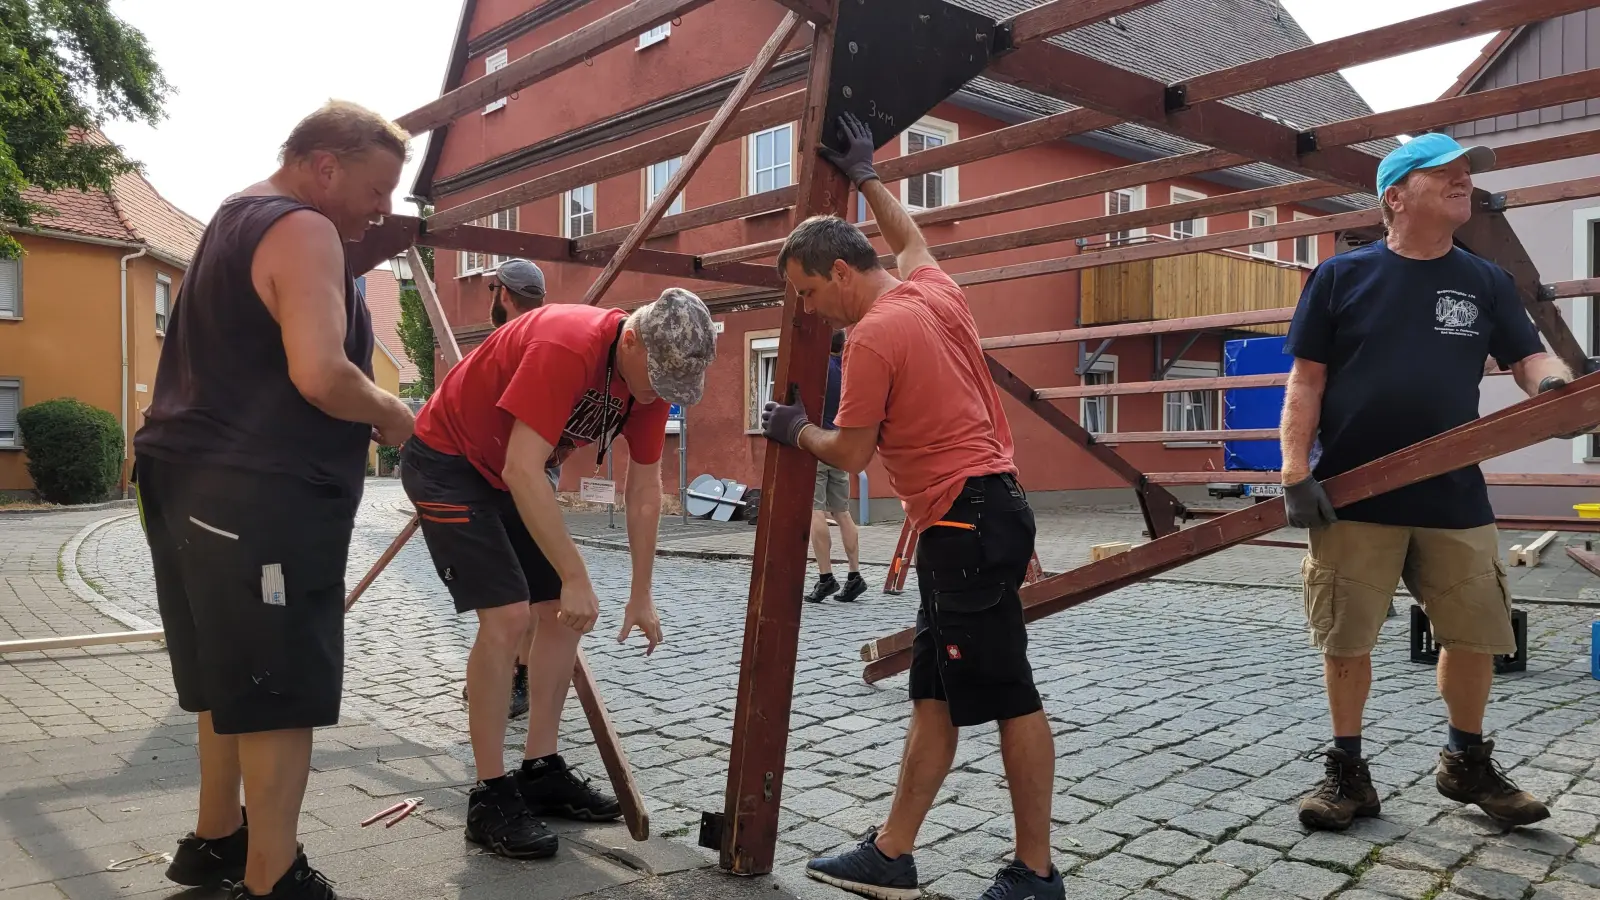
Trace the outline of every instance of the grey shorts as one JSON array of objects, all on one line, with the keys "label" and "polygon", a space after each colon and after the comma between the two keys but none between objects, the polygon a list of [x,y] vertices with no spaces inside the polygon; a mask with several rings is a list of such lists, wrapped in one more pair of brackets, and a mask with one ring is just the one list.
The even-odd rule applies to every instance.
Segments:
[{"label": "grey shorts", "polygon": [[849,475],[842,470],[819,461],[817,470],[814,497],[814,510],[823,510],[831,512],[848,512],[849,490]]}]

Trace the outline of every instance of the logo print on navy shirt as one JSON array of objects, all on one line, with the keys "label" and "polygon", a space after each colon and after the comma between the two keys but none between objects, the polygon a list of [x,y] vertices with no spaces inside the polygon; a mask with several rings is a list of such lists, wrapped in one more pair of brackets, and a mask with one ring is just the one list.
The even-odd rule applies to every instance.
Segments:
[{"label": "logo print on navy shirt", "polygon": [[1435,311],[1437,320],[1436,331],[1448,335],[1476,337],[1480,333],[1474,326],[1479,317],[1479,309],[1474,295],[1452,290],[1439,290],[1437,296]]}]

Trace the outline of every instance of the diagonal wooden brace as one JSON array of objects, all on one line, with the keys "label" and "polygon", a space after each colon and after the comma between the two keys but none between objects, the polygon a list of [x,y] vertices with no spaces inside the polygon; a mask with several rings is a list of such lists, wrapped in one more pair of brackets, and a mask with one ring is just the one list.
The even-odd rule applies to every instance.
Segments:
[{"label": "diagonal wooden brace", "polygon": [[[1324,481],[1331,502],[1338,508],[1557,437],[1600,424],[1600,373],[1582,377],[1561,389],[1543,393]],[[1275,498],[1154,540],[1119,554],[1030,585],[1021,590],[1025,621],[1032,622],[1286,526],[1283,498]],[[876,659],[865,668],[864,679],[870,684],[908,669],[915,629],[906,629],[863,646],[862,654]]]}]

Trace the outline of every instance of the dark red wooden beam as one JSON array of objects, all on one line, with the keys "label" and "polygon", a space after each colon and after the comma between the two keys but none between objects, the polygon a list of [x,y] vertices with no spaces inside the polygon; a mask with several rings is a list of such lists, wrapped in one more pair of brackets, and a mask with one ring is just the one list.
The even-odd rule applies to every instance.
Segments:
[{"label": "dark red wooden beam", "polygon": [[796,13],[805,20],[816,23],[828,23],[832,21],[832,4],[824,0],[775,0],[780,4]]},{"label": "dark red wooden beam", "polygon": [[[1473,465],[1561,435],[1600,424],[1600,373],[1583,377],[1564,388],[1538,395],[1324,481],[1324,487],[1336,509],[1469,465]],[[1129,551],[1023,587],[1024,617],[1029,623],[1286,526],[1282,498],[1259,503],[1138,546]],[[862,657],[871,659],[865,676],[870,683],[905,670],[909,665],[909,649],[916,630],[907,629],[863,646]]]},{"label": "dark red wooden beam", "polygon": [[[1282,474],[1275,470],[1219,470],[1191,472],[1158,472],[1145,474],[1151,482],[1164,485],[1193,485],[1219,482],[1261,484],[1278,484]],[[1600,488],[1600,474],[1558,473],[1516,473],[1484,472],[1484,479],[1491,486],[1554,487],[1587,487]]]},{"label": "dark red wooden beam", "polygon": [[1536,110],[1600,96],[1600,68],[1596,68],[1466,95],[1318,126],[1307,131],[1318,147],[1324,148],[1354,144],[1456,123],[1492,118],[1521,111]]},{"label": "dark red wooden beam", "polygon": [[1083,427],[1069,415],[1054,404],[1040,397],[1038,392],[989,354],[984,355],[995,384],[1070,440],[1087,451],[1091,456],[1135,489],[1148,532],[1153,537],[1169,534],[1176,530],[1178,521],[1185,516],[1183,505],[1165,488],[1147,482],[1142,472]]},{"label": "dark red wooden beam", "polygon": [[1009,26],[1012,41],[1017,44],[1041,40],[1062,32],[1151,5],[1160,0],[1051,0],[1002,21],[1002,25]]},{"label": "dark red wooden beam", "polygon": [[1541,299],[1549,300],[1600,295],[1600,278],[1591,278],[1547,284],[1543,286],[1541,293]]},{"label": "dark red wooden beam", "polygon": [[1087,327],[1075,329],[984,338],[980,343],[985,351],[1083,341],[1096,341],[1120,337],[1142,336],[1190,331],[1203,331],[1233,329],[1268,324],[1276,324],[1290,321],[1294,312],[1293,308],[1251,311]]},{"label": "dark red wooden beam", "polygon": [[1224,390],[1280,386],[1287,383],[1288,373],[1274,373],[1206,378],[1189,378],[1139,382],[1121,382],[1109,384],[1043,388],[1035,390],[1035,396],[1043,400],[1071,399],[1091,397],[1141,395],[1210,390]]},{"label": "dark red wooden beam", "polygon": [[1175,85],[1189,103],[1218,100],[1312,77],[1536,21],[1550,19],[1597,5],[1594,0],[1480,0],[1427,15],[1339,38],[1201,75]]},{"label": "dark red wooden beam", "polygon": [[[777,839],[807,559],[817,459],[807,452],[771,441],[765,443],[762,510],[757,526],[726,787],[721,866],[736,874],[757,875],[772,871]],[[851,193],[849,181],[815,152],[824,129],[832,126],[822,121],[828,97],[834,26],[820,23],[815,29],[805,111],[801,121],[798,154],[799,216],[846,214]],[[785,281],[783,319],[774,383],[775,399],[787,399],[793,389],[814,421],[821,413],[831,332],[824,321],[804,310],[793,287]],[[830,0],[836,22],[839,3],[853,0]]]}]

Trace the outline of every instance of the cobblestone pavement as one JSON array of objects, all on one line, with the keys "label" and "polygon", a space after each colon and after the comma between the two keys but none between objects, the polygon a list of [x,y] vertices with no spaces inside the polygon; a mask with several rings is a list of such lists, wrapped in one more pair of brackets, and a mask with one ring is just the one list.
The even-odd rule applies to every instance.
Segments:
[{"label": "cobblestone pavement", "polygon": [[[1306,645],[1299,591],[1162,581],[1134,586],[1031,626],[1031,654],[1055,733],[1058,755],[1053,842],[1072,898],[1238,900],[1408,897],[1600,900],[1600,854],[1590,843],[1600,825],[1600,705],[1588,669],[1590,611],[1566,605],[1528,606],[1528,671],[1498,678],[1487,724],[1499,759],[1517,782],[1552,803],[1556,815],[1539,826],[1504,835],[1482,816],[1438,796],[1431,779],[1445,724],[1429,666],[1408,661],[1405,616],[1386,623],[1367,720],[1367,752],[1384,801],[1384,815],[1337,835],[1304,833],[1293,805],[1322,772],[1313,754],[1328,737],[1318,658]],[[692,844],[701,810],[721,810],[749,565],[741,560],[657,559],[655,591],[668,639],[648,660],[639,645],[614,642],[630,566],[625,553],[586,548],[604,610],[586,649],[630,756],[658,832]],[[887,812],[906,722],[905,676],[870,687],[861,681],[860,643],[910,622],[915,595],[886,596],[873,589],[856,604],[827,603],[804,610],[777,873],[786,886],[806,896],[840,895],[798,876],[806,857],[847,844]],[[349,617],[346,689],[353,710],[412,742],[464,754],[465,715],[458,695],[473,624],[455,616],[418,540],[404,549]],[[919,839],[918,870],[930,892],[974,898],[1005,859],[1012,831],[996,732],[980,727],[964,736],[953,771]],[[77,557],[83,574],[130,610],[153,615],[147,562],[133,518],[96,530]],[[351,582],[378,556],[403,521],[395,487],[372,481],[352,553]],[[601,771],[576,703],[570,703],[563,752],[595,774]],[[882,566],[867,566],[868,582],[882,583]]]}]

